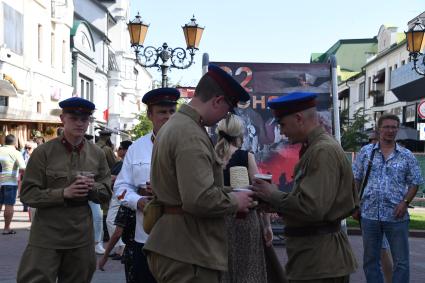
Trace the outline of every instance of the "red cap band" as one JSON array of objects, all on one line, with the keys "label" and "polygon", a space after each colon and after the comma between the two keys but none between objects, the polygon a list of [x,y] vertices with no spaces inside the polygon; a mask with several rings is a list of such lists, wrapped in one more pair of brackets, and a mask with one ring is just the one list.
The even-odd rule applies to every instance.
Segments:
[{"label": "red cap band", "polygon": [[283,108],[277,109],[272,109],[272,112],[275,117],[281,117],[305,110],[316,106],[316,102],[315,98],[310,100],[302,101],[298,101],[290,103],[286,102],[284,106],[281,107]]}]

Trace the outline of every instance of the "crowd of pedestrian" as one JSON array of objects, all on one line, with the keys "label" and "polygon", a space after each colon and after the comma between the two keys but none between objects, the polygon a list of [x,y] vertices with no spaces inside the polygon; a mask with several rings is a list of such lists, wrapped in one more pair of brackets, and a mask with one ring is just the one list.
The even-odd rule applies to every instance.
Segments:
[{"label": "crowd of pedestrian", "polygon": [[[207,73],[200,79],[191,102],[176,107],[180,94],[175,88],[159,88],[145,94],[142,101],[147,107],[147,116],[152,123],[152,131],[134,141],[122,141],[116,152],[110,138],[112,131],[101,130],[95,144],[86,133],[96,105],[77,96],[60,102],[62,127],[55,138],[46,142],[40,137],[26,143],[22,153],[16,149],[16,138],[12,135],[6,136],[4,146],[0,147],[0,209],[4,205],[5,226],[2,235],[11,235],[16,233],[10,226],[19,185],[21,201],[33,211],[32,223],[28,244],[21,258],[17,278],[17,283],[38,282],[90,282],[96,268],[106,270],[108,257],[123,262],[127,282],[200,282],[204,283],[311,282],[349,282],[349,277],[358,267],[346,233],[341,227],[341,221],[351,215],[360,221],[363,235],[364,256],[363,267],[367,282],[409,282],[408,207],[423,180],[418,163],[412,153],[394,141],[401,121],[393,114],[382,114],[377,123],[375,141],[362,148],[352,166],[347,159],[342,148],[320,123],[316,107],[316,94],[296,92],[270,100],[268,105],[283,135],[292,143],[302,143],[298,162],[294,170],[294,182],[290,192],[284,192],[259,172],[253,153],[242,150],[244,127],[243,121],[232,113],[239,102],[246,102],[251,98],[247,91],[221,68],[210,64]],[[285,269],[273,262],[277,258],[272,246],[273,234],[270,223],[270,213],[277,213],[284,223],[288,260]],[[214,144],[205,128],[217,125],[218,138]],[[103,246],[104,234],[108,235],[109,241]],[[102,255],[97,262],[95,254]]]}]

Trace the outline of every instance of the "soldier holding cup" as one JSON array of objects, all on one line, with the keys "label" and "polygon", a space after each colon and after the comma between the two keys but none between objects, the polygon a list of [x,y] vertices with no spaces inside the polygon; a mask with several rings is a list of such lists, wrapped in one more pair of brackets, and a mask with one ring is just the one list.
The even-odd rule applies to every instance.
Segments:
[{"label": "soldier holding cup", "polygon": [[316,107],[316,94],[298,92],[269,101],[268,105],[279,123],[282,134],[286,135],[291,143],[303,143],[300,155],[300,159],[294,170],[294,186],[290,194],[278,191],[277,186],[258,178],[254,180],[253,189],[258,197],[270,204],[273,209],[280,213],[285,223],[285,230],[288,259],[286,267],[289,282],[325,282],[348,282],[350,273],[354,272],[357,266],[355,258],[346,234],[341,230],[340,221],[351,214],[355,207],[357,198],[351,166],[346,157],[341,147],[322,127],[319,123]]},{"label": "soldier holding cup", "polygon": [[[36,282],[90,282],[96,266],[91,208],[87,205],[89,200],[96,203],[107,202],[111,196],[110,184],[111,182],[109,168],[104,154],[100,148],[84,139],[84,135],[88,127],[91,115],[96,106],[90,101],[77,97],[73,97],[59,102],[62,112],[60,117],[64,127],[64,134],[40,146],[35,149],[29,162],[23,179],[21,193],[21,200],[37,210],[32,225],[28,245],[22,256],[17,277],[17,283]],[[84,172],[78,170],[91,171]]]}]

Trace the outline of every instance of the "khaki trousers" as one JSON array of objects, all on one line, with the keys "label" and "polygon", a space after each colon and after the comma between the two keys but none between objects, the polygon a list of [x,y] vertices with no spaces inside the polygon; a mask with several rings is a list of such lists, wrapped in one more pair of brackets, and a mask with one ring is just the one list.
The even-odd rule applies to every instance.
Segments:
[{"label": "khaki trousers", "polygon": [[346,275],[346,276],[334,278],[328,278],[312,280],[304,280],[306,281],[298,280],[289,280],[289,283],[349,283],[349,275]]},{"label": "khaki trousers", "polygon": [[221,272],[217,270],[214,270],[195,265],[174,260],[170,258],[157,254],[158,253],[148,252],[147,256],[149,267],[153,275],[158,283],[220,283],[220,276]]},{"label": "khaki trousers", "polygon": [[91,280],[96,267],[96,258],[94,250],[94,245],[89,245],[84,247],[72,249],[62,249],[58,250],[42,248],[28,245],[23,254],[21,260],[18,270],[17,279],[17,283],[89,283]]}]

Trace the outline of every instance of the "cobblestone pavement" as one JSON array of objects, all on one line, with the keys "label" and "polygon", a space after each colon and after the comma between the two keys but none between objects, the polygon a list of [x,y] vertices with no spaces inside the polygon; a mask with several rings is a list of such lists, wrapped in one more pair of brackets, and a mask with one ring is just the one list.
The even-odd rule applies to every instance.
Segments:
[{"label": "cobblestone pavement", "polygon": [[[22,211],[22,205],[17,205],[12,227],[18,233],[14,235],[0,235],[0,283],[9,283],[16,282],[16,274],[20,258],[26,245],[28,238],[30,224],[28,220],[28,214]],[[410,237],[411,271],[411,283],[423,283],[425,276],[425,238],[414,238]],[[98,271],[94,274],[93,283],[125,283],[123,267],[119,261],[110,260],[106,265],[104,272]],[[360,236],[351,235],[349,238],[355,252],[359,265],[356,273],[352,275],[350,282],[360,283],[365,281],[364,275],[362,269],[362,242]],[[276,246],[276,251],[283,265],[286,260],[286,255],[284,246]],[[4,224],[3,213],[1,211],[0,220],[0,229],[2,229]]]}]

